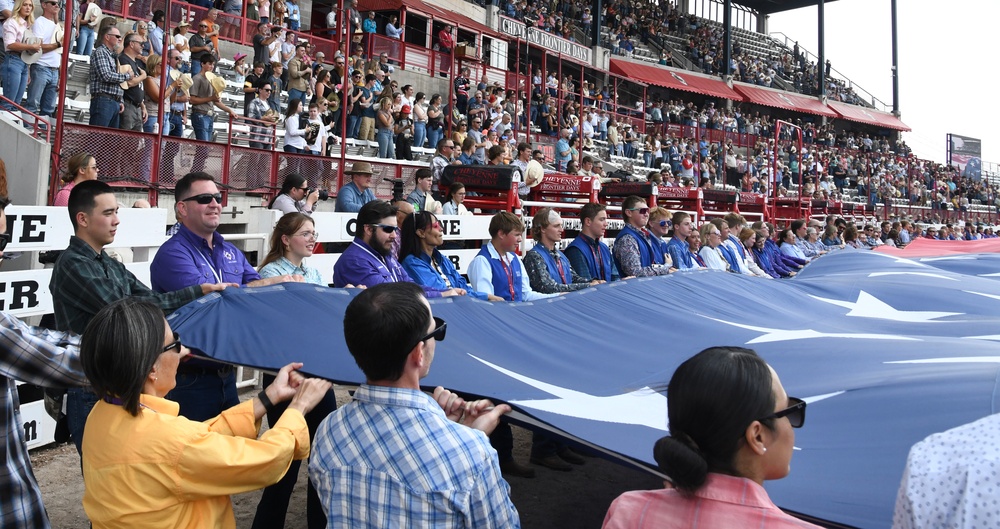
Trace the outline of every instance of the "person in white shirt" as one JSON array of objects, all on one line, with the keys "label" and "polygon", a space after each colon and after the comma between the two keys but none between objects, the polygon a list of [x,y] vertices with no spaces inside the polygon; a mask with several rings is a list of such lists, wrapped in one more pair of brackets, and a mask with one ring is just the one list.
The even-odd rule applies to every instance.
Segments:
[{"label": "person in white shirt", "polygon": [[63,33],[57,26],[59,11],[59,3],[52,0],[43,0],[42,5],[42,16],[35,19],[32,30],[36,38],[40,38],[42,43],[42,54],[35,64],[30,65],[29,70],[30,81],[27,87],[27,102],[26,109],[42,116],[54,116],[58,96],[59,72],[61,60]]}]

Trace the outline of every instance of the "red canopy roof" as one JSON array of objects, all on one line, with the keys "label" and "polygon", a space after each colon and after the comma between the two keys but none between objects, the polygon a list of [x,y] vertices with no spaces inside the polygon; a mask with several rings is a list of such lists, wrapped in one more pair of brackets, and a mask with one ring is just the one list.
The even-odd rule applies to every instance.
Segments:
[{"label": "red canopy roof", "polygon": [[839,102],[829,101],[829,106],[844,119],[871,125],[888,128],[901,131],[910,131],[911,129],[895,116],[891,114],[860,106]]},{"label": "red canopy roof", "polygon": [[839,117],[835,112],[814,97],[741,83],[734,83],[734,89],[745,96],[747,100],[757,104],[794,111],[834,118]]},{"label": "red canopy roof", "polygon": [[646,64],[617,59],[610,59],[610,72],[642,82],[667,88],[692,92],[710,96],[738,101],[744,101],[744,97],[728,87],[726,83],[718,79],[702,76],[686,71],[680,71],[658,65]]},{"label": "red canopy roof", "polygon": [[433,19],[451,23],[461,29],[484,33],[492,37],[500,36],[495,29],[460,13],[446,10],[423,0],[359,0],[358,11],[383,11],[404,9],[408,11],[421,13]]}]

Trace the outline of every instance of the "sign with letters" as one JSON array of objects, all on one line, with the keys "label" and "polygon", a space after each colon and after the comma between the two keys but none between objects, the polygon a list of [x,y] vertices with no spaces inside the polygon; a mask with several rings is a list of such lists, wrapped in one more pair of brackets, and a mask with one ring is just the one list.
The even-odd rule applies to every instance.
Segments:
[{"label": "sign with letters", "polygon": [[592,64],[592,50],[585,46],[568,40],[551,33],[531,27],[527,27],[524,23],[504,16],[498,16],[497,30],[501,33],[517,39],[525,40],[531,44],[545,48],[571,57],[582,62]]},{"label": "sign with letters", "polygon": [[[31,206],[10,206],[5,210],[8,229],[12,239],[5,251],[14,252],[61,250],[66,248],[73,231],[67,208],[63,207]],[[160,208],[120,208],[118,212],[119,222],[114,243],[109,247],[152,247],[161,245],[166,240],[167,210]]]}]

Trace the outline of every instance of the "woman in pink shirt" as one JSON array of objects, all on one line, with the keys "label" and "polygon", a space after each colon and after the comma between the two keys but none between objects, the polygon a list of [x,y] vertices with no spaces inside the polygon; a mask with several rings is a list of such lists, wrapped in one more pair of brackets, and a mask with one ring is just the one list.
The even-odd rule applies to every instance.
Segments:
[{"label": "woman in pink shirt", "polygon": [[659,440],[654,447],[654,455],[661,471],[671,478],[674,487],[657,490],[626,492],[613,502],[605,518],[603,528],[687,528],[746,527],[780,529],[818,527],[786,514],[771,502],[762,484],[766,480],[780,479],[788,475],[795,437],[793,429],[804,424],[806,403],[800,399],[788,396],[774,370],[752,350],[736,347],[713,347],[699,353],[679,366],[672,377],[667,390],[668,414],[670,435]]},{"label": "woman in pink shirt", "polygon": [[62,177],[62,181],[66,184],[56,193],[52,206],[67,206],[70,193],[74,186],[83,181],[96,179],[99,171],[95,158],[88,153],[83,152],[75,155],[68,160],[67,167],[67,171]]}]

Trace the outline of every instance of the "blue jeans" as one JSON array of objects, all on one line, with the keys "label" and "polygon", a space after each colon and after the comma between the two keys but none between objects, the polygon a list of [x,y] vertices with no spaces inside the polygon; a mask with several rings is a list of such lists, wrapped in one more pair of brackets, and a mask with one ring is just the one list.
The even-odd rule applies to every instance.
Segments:
[{"label": "blue jeans", "polygon": [[[26,89],[29,70],[28,65],[22,61],[19,52],[7,53],[0,69],[5,97],[20,106]],[[16,109],[11,104],[4,102],[2,107],[13,112]]]},{"label": "blue jeans", "polygon": [[200,59],[192,58],[190,65],[190,73],[192,77],[200,72],[202,67]]},{"label": "blue jeans", "polygon": [[360,127],[361,116],[349,115],[348,117],[347,132],[346,137],[349,138],[357,139],[357,137]]},{"label": "blue jeans", "polygon": [[443,137],[444,133],[444,128],[435,129],[433,128],[428,128],[427,132],[428,142],[428,148],[432,149],[436,149],[439,142]]},{"label": "blue jeans", "polygon": [[182,137],[183,133],[183,116],[171,113],[166,123],[169,128],[164,131],[167,134],[174,137]]},{"label": "blue jeans", "polygon": [[287,21],[288,29],[289,29],[293,31],[299,31],[300,27],[300,22],[301,21],[297,20],[288,19]]},{"label": "blue jeans", "polygon": [[120,124],[120,103],[110,97],[99,95],[92,95],[90,103],[90,111],[89,124],[91,125],[114,128],[119,128]]},{"label": "blue jeans", "polygon": [[192,112],[190,119],[191,124],[194,130],[196,139],[202,141],[211,141],[213,117],[207,114]]},{"label": "blue jeans", "polygon": [[82,457],[82,439],[87,418],[91,410],[99,400],[97,396],[93,392],[88,389],[82,388],[71,388],[67,390],[67,420],[71,438],[79,453]]},{"label": "blue jeans", "polygon": [[146,133],[153,133],[155,130],[156,116],[148,116],[146,120],[143,124],[142,130]]},{"label": "blue jeans", "polygon": [[426,122],[414,122],[414,130],[413,143],[412,147],[417,148],[424,148],[424,142],[427,137],[427,129]]},{"label": "blue jeans", "polygon": [[31,111],[44,116],[53,116],[58,95],[59,68],[33,64],[30,68],[30,82],[27,88],[27,103],[26,108]]},{"label": "blue jeans", "polygon": [[176,387],[168,393],[167,398],[176,402],[180,405],[180,414],[191,421],[204,421],[216,417],[223,411],[240,403],[235,380],[235,372],[232,367],[223,371],[213,370],[198,373],[188,372],[178,372],[176,376]]},{"label": "blue jeans", "polygon": [[390,129],[378,129],[375,136],[378,144],[378,157],[382,158],[395,159],[395,151],[392,130]]},{"label": "blue jeans", "polygon": [[77,54],[88,56],[92,53],[94,47],[95,37],[95,30],[86,25],[83,25],[80,30],[80,34],[78,38]]},{"label": "blue jeans", "polygon": [[288,89],[288,102],[294,99],[299,99],[302,103],[304,111],[306,107],[307,101],[306,92],[295,89]]}]

